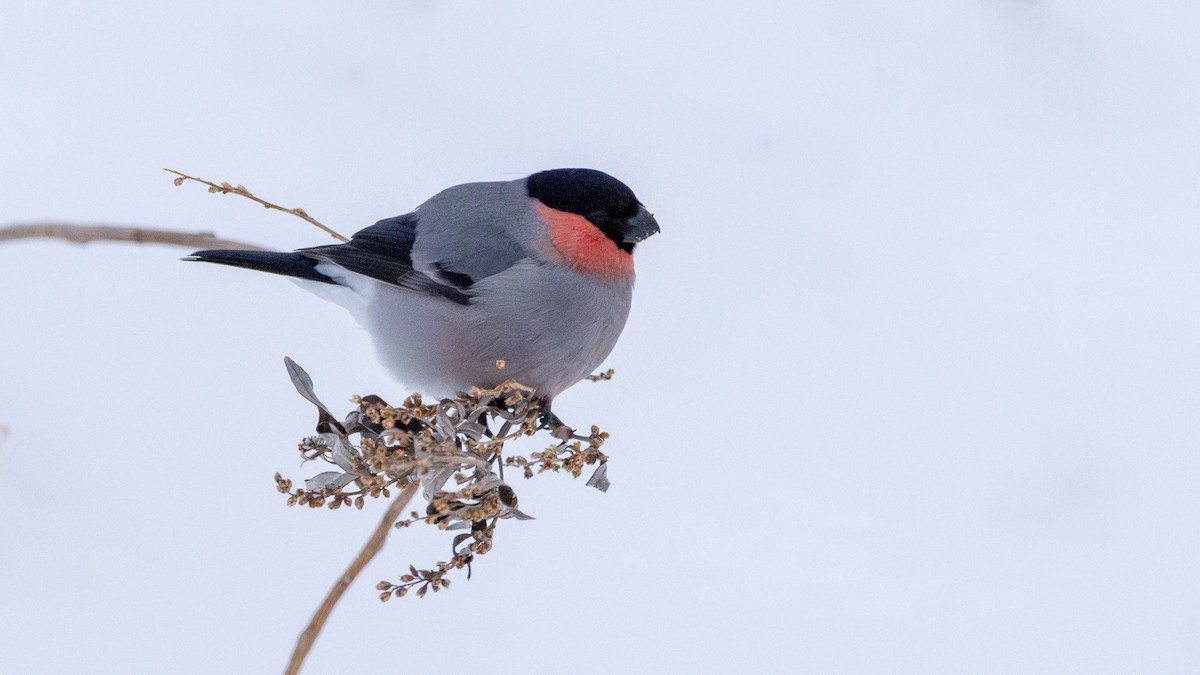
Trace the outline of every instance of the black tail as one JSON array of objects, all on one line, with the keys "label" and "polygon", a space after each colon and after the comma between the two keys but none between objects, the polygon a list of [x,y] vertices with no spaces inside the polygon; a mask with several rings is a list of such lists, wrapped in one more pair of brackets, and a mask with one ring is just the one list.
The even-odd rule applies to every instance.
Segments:
[{"label": "black tail", "polygon": [[244,268],[326,283],[337,284],[334,280],[316,271],[318,261],[298,253],[237,250],[202,250],[187,256],[182,260],[208,262]]}]

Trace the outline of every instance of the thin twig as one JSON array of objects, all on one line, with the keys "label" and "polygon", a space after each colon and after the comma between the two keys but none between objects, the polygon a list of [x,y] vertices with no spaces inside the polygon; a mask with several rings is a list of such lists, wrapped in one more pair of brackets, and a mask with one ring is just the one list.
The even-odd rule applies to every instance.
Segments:
[{"label": "thin twig", "polygon": [[269,209],[276,210],[296,216],[316,226],[342,242],[348,242],[349,239],[311,217],[301,208],[286,208],[262,199],[252,194],[242,185],[233,186],[227,182],[218,184],[168,168],[163,169],[178,176],[174,181],[175,186],[180,186],[186,179],[206,185],[211,193],[234,194],[247,198],[260,204]]},{"label": "thin twig", "polygon": [[300,670],[307,655],[331,613],[343,594],[365,567],[381,549],[394,524],[418,490],[417,483],[409,483],[390,505],[374,532],[343,574],[336,581],[314,614],[307,627],[300,636],[285,673],[289,675],[296,675]]},{"label": "thin twig", "polygon": [[193,249],[218,248],[248,250],[268,250],[252,244],[220,238],[210,232],[186,232],[117,225],[89,225],[53,222],[37,222],[10,226],[0,228],[0,242],[36,238],[62,239],[77,244],[85,244],[96,241],[125,241],[140,244],[163,244],[185,247]]}]

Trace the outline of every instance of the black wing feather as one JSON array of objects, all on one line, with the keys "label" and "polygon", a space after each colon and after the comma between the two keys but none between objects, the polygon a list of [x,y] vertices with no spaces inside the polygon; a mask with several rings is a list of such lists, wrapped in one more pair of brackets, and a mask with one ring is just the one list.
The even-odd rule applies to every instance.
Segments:
[{"label": "black wing feather", "polygon": [[451,273],[446,278],[450,285],[414,269],[412,261],[412,250],[416,240],[417,214],[410,213],[380,221],[354,234],[349,243],[301,249],[299,253],[317,260],[325,260],[338,264],[346,269],[387,283],[440,296],[459,304],[469,304],[471,296],[465,292],[473,282],[468,275]]},{"label": "black wing feather", "polygon": [[336,284],[334,280],[316,271],[317,260],[292,252],[276,252],[241,250],[202,250],[189,255],[183,260],[208,262],[250,269],[331,284]]}]

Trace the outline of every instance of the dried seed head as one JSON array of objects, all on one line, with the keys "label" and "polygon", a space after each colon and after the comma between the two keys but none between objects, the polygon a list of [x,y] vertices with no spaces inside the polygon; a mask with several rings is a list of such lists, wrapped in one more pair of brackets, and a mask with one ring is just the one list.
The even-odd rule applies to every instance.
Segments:
[{"label": "dried seed head", "polygon": [[[492,550],[495,526],[503,519],[529,519],[517,510],[518,495],[500,476],[503,466],[516,467],[527,479],[544,472],[567,472],[578,477],[584,466],[608,459],[596,449],[608,436],[593,425],[585,438],[564,425],[553,430],[554,442],[527,455],[505,453],[505,445],[515,439],[540,433],[540,401],[532,388],[508,381],[495,389],[472,389],[471,393],[427,404],[416,392],[397,407],[374,395],[353,397],[356,408],[341,421],[316,399],[308,376],[291,361],[288,370],[302,395],[318,407],[319,434],[303,439],[298,447],[304,460],[321,459],[341,470],[323,472],[309,484],[313,489],[293,489],[291,481],[276,473],[276,487],[292,503],[333,510],[345,506],[363,509],[367,497],[391,499],[391,487],[421,484],[427,497],[427,508],[412,511],[409,518],[394,522],[394,528],[405,528],[422,521],[444,530],[456,530],[449,561],[439,562],[434,569],[419,570],[412,565],[396,584],[381,581],[376,587],[382,598],[401,597],[414,587],[419,597],[451,586],[446,574],[470,566],[475,557]],[[505,361],[497,360],[497,368],[505,369]]]}]

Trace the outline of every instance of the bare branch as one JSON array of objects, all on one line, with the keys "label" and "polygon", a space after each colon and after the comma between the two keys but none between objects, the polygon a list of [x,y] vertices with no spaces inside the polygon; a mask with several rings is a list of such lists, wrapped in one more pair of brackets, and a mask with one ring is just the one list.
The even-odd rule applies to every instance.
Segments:
[{"label": "bare branch", "polygon": [[59,239],[78,244],[85,244],[96,241],[123,241],[141,244],[165,244],[195,249],[217,248],[250,250],[268,250],[253,244],[220,238],[211,232],[186,232],[117,225],[91,225],[51,222],[36,222],[27,224],[11,225],[0,228],[0,242],[41,238]]},{"label": "bare branch", "polygon": [[178,178],[174,179],[174,184],[179,187],[186,179],[207,185],[210,193],[235,194],[249,199],[269,209],[276,210],[296,216],[316,226],[342,242],[348,242],[349,239],[311,217],[301,208],[286,208],[262,199],[252,194],[242,185],[233,186],[227,182],[218,184],[199,178],[191,176],[169,168],[164,168],[165,171],[175,174]]},{"label": "bare branch", "polygon": [[388,535],[393,530],[393,526],[416,493],[418,488],[417,483],[409,483],[392,502],[371,536],[343,574],[339,577],[318,608],[304,631],[300,636],[285,673],[289,675],[296,675],[300,670],[306,657],[331,613],[343,594],[365,567],[382,548]]}]

